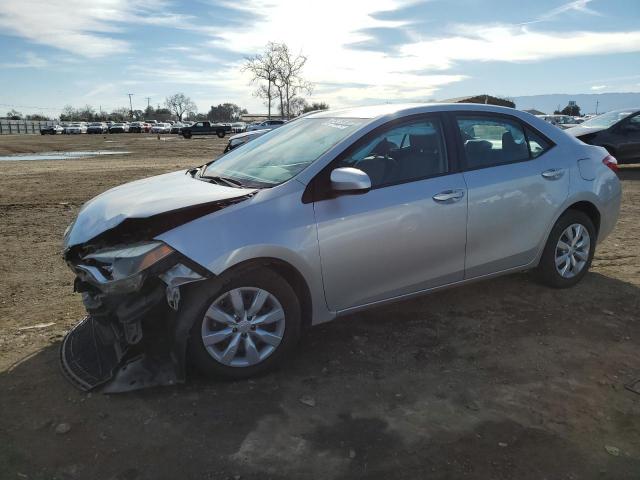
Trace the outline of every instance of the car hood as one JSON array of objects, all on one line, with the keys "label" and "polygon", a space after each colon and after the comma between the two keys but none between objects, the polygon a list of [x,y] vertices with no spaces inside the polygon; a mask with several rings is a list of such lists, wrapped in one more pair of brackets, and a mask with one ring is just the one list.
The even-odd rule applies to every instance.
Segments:
[{"label": "car hood", "polygon": [[594,133],[606,130],[606,128],[600,127],[590,127],[577,126],[565,129],[564,132],[571,135],[575,137],[579,137],[586,134]]},{"label": "car hood", "polygon": [[264,129],[260,130],[254,130],[247,132],[240,133],[229,137],[229,140],[233,140],[246,137],[253,137],[262,135],[270,131],[269,129]]},{"label": "car hood", "polygon": [[[192,211],[203,215],[221,208],[221,204],[252,195],[257,190],[222,186],[199,180],[183,170],[131,182],[111,189],[88,201],[81,209],[76,219],[65,233],[64,244],[65,249],[84,243],[110,230],[128,220],[164,216],[175,211],[186,222],[194,218],[192,213],[186,216],[184,211],[196,206]],[[162,224],[169,225],[176,222],[168,222],[165,217]],[[206,208],[211,206],[216,208]]]}]

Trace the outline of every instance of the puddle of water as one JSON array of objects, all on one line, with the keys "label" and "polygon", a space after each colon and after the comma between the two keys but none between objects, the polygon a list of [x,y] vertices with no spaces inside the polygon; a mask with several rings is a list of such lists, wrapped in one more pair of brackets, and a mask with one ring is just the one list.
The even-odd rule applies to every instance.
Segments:
[{"label": "puddle of water", "polygon": [[47,152],[32,154],[17,154],[6,156],[0,156],[0,161],[14,160],[12,161],[21,160],[58,160],[82,158],[106,155],[125,155],[131,153],[128,151],[81,151],[77,152]]}]

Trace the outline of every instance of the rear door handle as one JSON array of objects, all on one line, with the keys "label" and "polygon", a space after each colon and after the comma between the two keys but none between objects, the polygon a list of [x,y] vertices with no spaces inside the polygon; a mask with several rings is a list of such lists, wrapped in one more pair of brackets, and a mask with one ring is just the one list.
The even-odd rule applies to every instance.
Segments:
[{"label": "rear door handle", "polygon": [[464,197],[464,191],[457,189],[455,190],[446,190],[437,194],[432,197],[435,202],[442,203],[452,203],[458,201]]},{"label": "rear door handle", "polygon": [[553,168],[544,171],[540,174],[546,179],[551,180],[555,180],[561,178],[564,174],[564,170],[559,168]]}]

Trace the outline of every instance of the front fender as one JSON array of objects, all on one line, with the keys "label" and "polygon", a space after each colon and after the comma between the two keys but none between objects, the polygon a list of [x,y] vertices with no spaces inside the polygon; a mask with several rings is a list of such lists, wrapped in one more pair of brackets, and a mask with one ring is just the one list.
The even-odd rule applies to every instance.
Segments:
[{"label": "front fender", "polygon": [[285,262],[297,270],[305,280],[310,291],[313,307],[312,325],[333,319],[334,314],[328,310],[324,299],[320,259],[315,219],[312,204],[303,204],[301,199],[304,186],[294,180],[268,191],[262,191],[249,200],[192,221],[156,237],[216,275],[222,275],[232,267],[249,260],[269,258]]}]

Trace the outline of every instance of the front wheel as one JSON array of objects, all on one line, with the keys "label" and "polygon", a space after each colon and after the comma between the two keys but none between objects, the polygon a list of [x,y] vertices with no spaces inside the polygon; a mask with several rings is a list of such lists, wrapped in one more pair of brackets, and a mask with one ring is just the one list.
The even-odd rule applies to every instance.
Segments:
[{"label": "front wheel", "polygon": [[190,139],[192,136],[193,135],[189,132],[185,132],[184,131],[183,136],[186,139]]},{"label": "front wheel", "polygon": [[220,138],[224,138],[225,134],[225,133],[226,132],[218,130],[220,131],[217,131],[217,136]]},{"label": "front wheel", "polygon": [[575,210],[568,210],[558,219],[551,232],[546,244],[539,264],[535,272],[538,278],[543,284],[556,288],[566,288],[575,285],[585,276],[591,264],[595,250],[597,235],[595,227],[591,219],[583,212]]},{"label": "front wheel", "polygon": [[244,378],[262,373],[272,368],[283,359],[296,344],[300,335],[301,315],[300,303],[294,291],[287,281],[271,270],[262,268],[232,274],[222,286],[212,291],[201,291],[195,300],[200,306],[194,319],[190,337],[190,356],[198,370],[209,376],[220,376],[234,378]]}]

